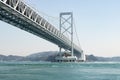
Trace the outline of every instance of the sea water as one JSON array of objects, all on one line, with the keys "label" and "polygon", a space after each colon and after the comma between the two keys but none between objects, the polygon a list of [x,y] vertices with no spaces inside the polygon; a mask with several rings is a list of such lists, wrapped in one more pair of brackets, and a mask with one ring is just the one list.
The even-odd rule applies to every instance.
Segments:
[{"label": "sea water", "polygon": [[120,80],[120,63],[114,62],[93,62],[77,63],[59,63],[43,62],[0,62],[0,80]]}]

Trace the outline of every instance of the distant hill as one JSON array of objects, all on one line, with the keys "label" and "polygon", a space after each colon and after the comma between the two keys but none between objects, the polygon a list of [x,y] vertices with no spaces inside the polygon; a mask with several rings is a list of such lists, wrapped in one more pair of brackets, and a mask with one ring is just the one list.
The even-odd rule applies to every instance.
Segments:
[{"label": "distant hill", "polygon": [[98,61],[97,57],[93,55],[86,55],[86,61],[92,62],[93,61]]},{"label": "distant hill", "polygon": [[0,55],[0,61],[54,61],[56,56],[58,55],[58,52],[54,51],[50,51],[46,52],[42,52],[31,54],[25,57],[21,56],[17,56],[11,55],[7,56],[3,55]]},{"label": "distant hill", "polygon": [[28,56],[26,56],[27,60],[34,61],[54,61],[56,56],[58,55],[58,52],[54,51],[51,51],[47,52],[43,52],[32,54]]},{"label": "distant hill", "polygon": [[93,61],[104,62],[119,62],[120,61],[120,57],[100,57],[92,55],[86,55],[86,60],[89,62]]},{"label": "distant hill", "polygon": [[[56,56],[58,55],[58,52],[56,51],[49,51],[47,52],[42,52],[31,54],[25,57],[21,56],[9,55],[10,56],[0,55],[0,61],[54,61]],[[104,62],[108,61],[119,62],[120,61],[120,57],[100,57],[92,55],[86,55],[86,61],[89,62],[93,62],[97,61]]]},{"label": "distant hill", "polygon": [[22,61],[26,58],[21,56],[20,56],[8,55],[10,56],[0,55],[0,61]]}]

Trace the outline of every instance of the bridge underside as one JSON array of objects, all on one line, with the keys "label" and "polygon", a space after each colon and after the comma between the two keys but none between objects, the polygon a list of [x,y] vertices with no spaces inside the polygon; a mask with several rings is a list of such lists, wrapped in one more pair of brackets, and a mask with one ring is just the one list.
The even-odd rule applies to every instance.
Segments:
[{"label": "bridge underside", "polygon": [[[44,27],[37,24],[33,21],[32,21],[23,15],[13,9],[8,6],[7,6],[3,3],[0,2],[0,20],[1,20],[15,26],[19,28],[35,35],[39,37],[43,37],[42,38],[47,40],[65,49],[71,50],[71,46],[67,43],[62,38],[57,36],[53,33],[50,31],[48,30],[50,29],[45,29]],[[83,50],[79,50],[74,48],[74,55],[78,57],[79,58],[81,57],[82,51]]]}]

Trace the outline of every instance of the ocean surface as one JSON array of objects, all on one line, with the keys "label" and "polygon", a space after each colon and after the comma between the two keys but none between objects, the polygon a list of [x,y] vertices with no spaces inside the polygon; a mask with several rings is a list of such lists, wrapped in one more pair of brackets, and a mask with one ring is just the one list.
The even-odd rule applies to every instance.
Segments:
[{"label": "ocean surface", "polygon": [[113,62],[97,62],[91,63],[93,62],[77,63],[59,63],[43,62],[0,62],[0,80],[120,80],[120,63],[116,62],[117,63]]}]

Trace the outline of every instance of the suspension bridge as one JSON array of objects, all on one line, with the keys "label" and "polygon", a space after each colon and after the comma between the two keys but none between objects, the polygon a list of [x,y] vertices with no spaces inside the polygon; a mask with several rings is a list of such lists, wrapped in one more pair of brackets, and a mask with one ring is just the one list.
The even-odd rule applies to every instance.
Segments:
[{"label": "suspension bridge", "polygon": [[[82,58],[84,54],[82,49],[75,44],[73,42],[73,25],[72,21],[73,23],[72,13],[69,12],[65,13],[61,13],[60,16],[60,30],[59,30],[54,26],[46,20],[33,9],[21,0],[0,0],[0,20],[1,20],[14,26],[26,31],[35,35],[51,42],[59,46],[60,50],[61,53],[61,48],[65,49],[66,50],[70,51],[71,55],[77,57],[77,60],[85,60]],[[71,39],[68,38],[63,34],[64,32],[69,32],[71,34]],[[67,22],[68,23],[69,23],[70,28],[69,26],[66,30],[62,25]],[[70,17],[66,19],[63,17],[67,15],[71,16]],[[62,19],[64,19],[64,22],[62,22]],[[67,30],[70,29],[71,29],[70,32]],[[70,22],[68,21],[70,18]],[[64,31],[61,30],[64,29]]]}]

